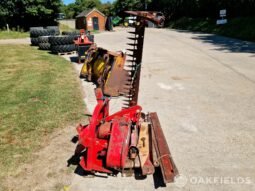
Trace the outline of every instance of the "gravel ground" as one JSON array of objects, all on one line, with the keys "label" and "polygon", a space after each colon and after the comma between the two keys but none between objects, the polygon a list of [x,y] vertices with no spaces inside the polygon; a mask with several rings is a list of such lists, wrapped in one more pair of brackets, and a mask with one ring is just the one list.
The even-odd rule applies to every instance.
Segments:
[{"label": "gravel ground", "polygon": [[[191,191],[214,190],[237,190],[255,190],[255,93],[255,44],[223,37],[212,35],[162,29],[146,29],[139,100],[144,112],[157,112],[174,160],[181,175],[177,178],[175,182],[157,190],[187,190]],[[76,175],[71,183],[70,190],[74,191],[133,190],[137,191],[154,190],[153,178],[149,176],[144,180],[136,180],[132,178],[121,177],[95,178],[86,178]],[[100,46],[115,51],[127,48],[127,29],[118,29],[114,32],[103,33],[95,35],[95,42]],[[84,98],[90,112],[94,109],[95,99],[93,91],[94,85],[82,81],[86,97]],[[112,111],[120,109],[120,101],[112,100]],[[79,72],[81,65],[74,64]]]}]

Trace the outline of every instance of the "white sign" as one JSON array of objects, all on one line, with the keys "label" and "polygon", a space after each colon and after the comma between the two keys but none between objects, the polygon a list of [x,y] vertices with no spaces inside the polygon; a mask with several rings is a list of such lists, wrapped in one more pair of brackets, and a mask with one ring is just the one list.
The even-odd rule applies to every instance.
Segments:
[{"label": "white sign", "polygon": [[226,17],[226,13],[227,13],[226,9],[222,9],[222,11],[221,9],[219,13],[221,18],[222,19],[217,20],[216,23],[218,25],[222,25],[227,24],[227,19],[223,18]]},{"label": "white sign", "polygon": [[226,11],[227,13],[226,9],[222,9],[224,10],[220,10],[220,17],[225,17],[226,15]]},{"label": "white sign", "polygon": [[88,27],[89,26],[92,26],[92,19],[90,17],[87,22]]},{"label": "white sign", "polygon": [[227,19],[219,19],[221,20],[217,20],[216,24],[219,25],[227,24]]}]

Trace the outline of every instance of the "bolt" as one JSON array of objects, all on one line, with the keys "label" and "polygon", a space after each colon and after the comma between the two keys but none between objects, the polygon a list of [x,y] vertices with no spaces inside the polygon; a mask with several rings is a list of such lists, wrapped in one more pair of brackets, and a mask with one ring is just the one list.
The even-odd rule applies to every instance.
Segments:
[{"label": "bolt", "polygon": [[145,147],[145,142],[146,138],[144,137],[142,137],[141,140],[143,143],[143,147]]}]

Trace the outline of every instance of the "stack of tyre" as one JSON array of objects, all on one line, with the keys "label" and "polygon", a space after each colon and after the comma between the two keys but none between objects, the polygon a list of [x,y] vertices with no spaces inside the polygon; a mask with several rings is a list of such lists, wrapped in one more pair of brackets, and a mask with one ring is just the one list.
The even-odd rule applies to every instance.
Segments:
[{"label": "stack of tyre", "polygon": [[41,27],[32,27],[30,28],[30,32],[31,44],[34,46],[39,46],[39,49],[44,50],[50,50],[51,45],[50,45],[49,41],[49,37],[59,35],[60,33],[59,28],[56,26],[49,26],[45,28]]},{"label": "stack of tyre", "polygon": [[70,52],[76,51],[76,48],[74,44],[74,40],[76,40],[79,36],[80,33],[77,31],[70,32],[64,31],[62,32],[62,36],[53,36],[49,37],[49,42],[51,45],[51,52],[55,54]]},{"label": "stack of tyre", "polygon": [[[77,51],[77,48],[74,43],[74,40],[78,39],[79,35],[80,37],[80,32],[78,31],[63,31],[62,34],[62,36],[55,36],[49,37],[49,42],[51,45],[51,52],[55,54],[64,53],[70,52]],[[88,37],[90,41],[94,42],[94,35],[88,35]]]},{"label": "stack of tyre", "polygon": [[[63,31],[61,36],[60,33],[59,28],[56,26],[49,26],[45,28],[41,27],[31,27],[30,30],[31,44],[34,46],[39,46],[39,49],[44,50],[51,50],[51,52],[55,54],[71,52],[76,51],[77,48],[74,44],[74,40],[75,40],[80,36],[80,32],[78,31]],[[87,35],[90,41],[94,42],[94,35]]]}]

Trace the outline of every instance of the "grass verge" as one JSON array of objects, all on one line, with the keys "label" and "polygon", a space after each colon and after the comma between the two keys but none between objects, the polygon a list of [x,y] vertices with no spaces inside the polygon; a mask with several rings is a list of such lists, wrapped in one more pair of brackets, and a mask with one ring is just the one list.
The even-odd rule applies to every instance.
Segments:
[{"label": "grass verge", "polygon": [[0,179],[15,172],[18,166],[29,160],[29,156],[39,148],[43,143],[41,141],[56,128],[61,128],[76,124],[82,117],[82,113],[84,106],[82,99],[81,90],[77,76],[74,69],[70,63],[62,58],[42,51],[37,50],[37,48],[26,45],[0,45],[0,53],[0,106]]},{"label": "grass verge", "polygon": [[27,32],[23,32],[11,31],[7,32],[9,31],[0,31],[0,39],[13,39],[24,38],[29,37],[29,33]]},{"label": "grass verge", "polygon": [[237,18],[229,19],[227,24],[225,25],[216,25],[216,21],[212,19],[190,18],[185,18],[186,17],[179,19],[180,20],[170,22],[167,26],[170,28],[180,29],[185,30],[201,32],[217,34],[229,37],[236,38],[243,40],[246,40],[255,42],[255,18]]}]

